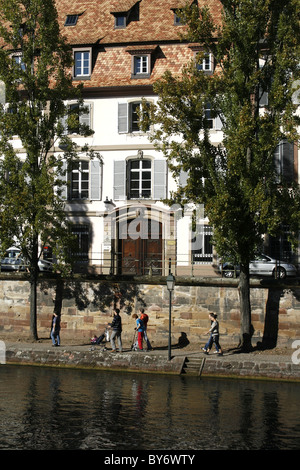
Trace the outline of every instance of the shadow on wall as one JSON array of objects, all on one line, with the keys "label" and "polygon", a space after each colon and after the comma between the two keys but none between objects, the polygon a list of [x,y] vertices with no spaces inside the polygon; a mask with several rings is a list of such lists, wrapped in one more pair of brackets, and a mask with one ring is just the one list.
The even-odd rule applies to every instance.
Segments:
[{"label": "shadow on wall", "polygon": [[[123,309],[126,314],[130,315],[134,309],[136,301],[140,307],[146,307],[139,288],[137,285],[124,282],[120,283],[103,282],[96,285],[91,283],[88,287],[84,287],[82,281],[65,281],[61,279],[57,279],[55,289],[54,311],[57,315],[61,315],[64,300],[72,300],[79,312],[89,307],[93,309],[98,309],[104,313],[113,308],[118,308]],[[48,290],[49,284],[43,283],[42,288],[44,292]]]}]

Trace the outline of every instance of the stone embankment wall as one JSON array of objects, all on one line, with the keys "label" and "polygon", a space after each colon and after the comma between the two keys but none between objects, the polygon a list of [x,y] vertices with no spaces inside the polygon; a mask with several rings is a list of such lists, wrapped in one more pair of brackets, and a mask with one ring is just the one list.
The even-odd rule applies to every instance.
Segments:
[{"label": "stone embankment wall", "polygon": [[[114,304],[120,306],[123,323],[123,342],[132,342],[135,324],[131,315],[138,311],[139,307],[144,306],[150,318],[149,322],[148,333],[153,346],[167,346],[169,327],[169,293],[166,287],[165,278],[121,279],[100,278],[65,280],[41,277],[38,293],[38,310],[37,321],[39,338],[49,338],[51,320],[54,310],[61,314],[61,338],[76,341],[80,343],[89,342],[92,335],[99,335],[104,332],[107,324],[111,321]],[[240,327],[239,298],[237,280],[216,279],[176,279],[176,286],[172,298],[172,347],[180,346],[186,343],[195,344],[203,343],[207,337],[206,333],[209,327],[208,312],[217,312],[220,323],[221,343],[236,344],[238,340]],[[297,279],[283,284],[254,280],[251,284],[251,302],[252,306],[253,346],[258,342],[267,341],[275,346],[290,346],[295,339],[300,339],[300,288]],[[0,337],[24,338],[29,336],[29,284],[25,277],[9,275],[3,273],[0,278]]]}]

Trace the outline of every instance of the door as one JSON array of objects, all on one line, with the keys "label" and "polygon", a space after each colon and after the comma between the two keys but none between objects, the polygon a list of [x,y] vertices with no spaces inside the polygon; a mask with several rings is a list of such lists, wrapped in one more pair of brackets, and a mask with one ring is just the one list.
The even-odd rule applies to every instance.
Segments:
[{"label": "door", "polygon": [[[142,219],[136,223],[135,219],[131,219],[120,223],[119,228],[119,271],[122,274],[149,275],[160,275],[162,272],[162,223],[148,219]],[[134,233],[133,233],[131,224],[134,224]]]}]

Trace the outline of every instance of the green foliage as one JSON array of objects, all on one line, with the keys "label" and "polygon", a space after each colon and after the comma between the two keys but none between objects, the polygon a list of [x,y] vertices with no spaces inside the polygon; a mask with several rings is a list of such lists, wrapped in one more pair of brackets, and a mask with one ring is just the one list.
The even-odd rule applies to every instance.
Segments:
[{"label": "green foliage", "polygon": [[[0,0],[0,79],[5,85],[6,102],[0,106],[0,152],[2,156],[0,163],[0,242],[2,251],[13,243],[18,245],[30,263],[30,271],[35,273],[43,245],[50,245],[57,256],[65,262],[69,260],[70,234],[65,220],[63,190],[66,179],[66,170],[71,162],[78,159],[78,152],[90,152],[91,157],[95,156],[86,148],[80,149],[66,136],[62,122],[67,117],[68,127],[76,128],[78,133],[86,136],[92,134],[89,128],[79,125],[79,113],[84,113],[80,86],[74,88],[71,73],[73,61],[72,51],[60,32],[54,0]],[[68,98],[78,102],[77,113],[67,107],[65,102]],[[55,146],[59,146],[59,151],[54,152]],[[15,142],[20,143],[18,151]]]},{"label": "green foliage", "polygon": [[[288,223],[293,233],[298,233],[300,195],[298,184],[281,180],[279,185],[274,163],[274,150],[284,137],[291,141],[298,140],[296,108],[292,101],[293,85],[299,76],[299,2],[293,1],[222,1],[222,24],[216,24],[207,7],[199,8],[195,5],[186,8],[184,14],[188,29],[183,39],[202,45],[203,51],[197,60],[202,60],[204,51],[214,54],[215,73],[210,75],[196,69],[194,62],[184,67],[182,75],[175,77],[169,72],[154,86],[159,98],[157,105],[151,107],[149,118],[155,129],[149,137],[168,159],[170,167],[177,178],[182,170],[188,173],[187,185],[173,194],[170,203],[185,202],[204,203],[207,216],[214,227],[214,243],[219,255],[230,254],[231,258],[246,266],[261,243],[264,234],[278,235],[282,223]],[[208,102],[211,106],[211,117],[219,117],[223,124],[223,141],[219,144],[212,143],[208,122],[205,112]],[[268,104],[263,109],[260,105],[262,96],[268,92]]]}]

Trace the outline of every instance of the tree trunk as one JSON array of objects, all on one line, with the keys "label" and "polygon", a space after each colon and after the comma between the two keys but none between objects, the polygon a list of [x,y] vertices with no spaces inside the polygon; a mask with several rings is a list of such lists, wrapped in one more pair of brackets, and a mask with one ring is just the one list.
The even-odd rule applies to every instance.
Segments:
[{"label": "tree trunk", "polygon": [[246,266],[241,264],[240,268],[239,287],[238,286],[240,301],[241,324],[240,327],[240,346],[242,350],[247,351],[252,350],[251,338],[252,334],[251,327],[251,314],[250,291],[250,280],[248,264]]},{"label": "tree trunk", "polygon": [[32,242],[33,249],[32,250],[32,256],[30,262],[30,322],[30,335],[33,340],[38,340],[37,327],[37,289],[39,269],[38,266],[38,237],[36,233],[33,237]]},{"label": "tree trunk", "polygon": [[37,340],[38,339],[37,328],[37,276],[38,278],[37,273],[31,273],[30,278],[30,336],[33,340]]}]

